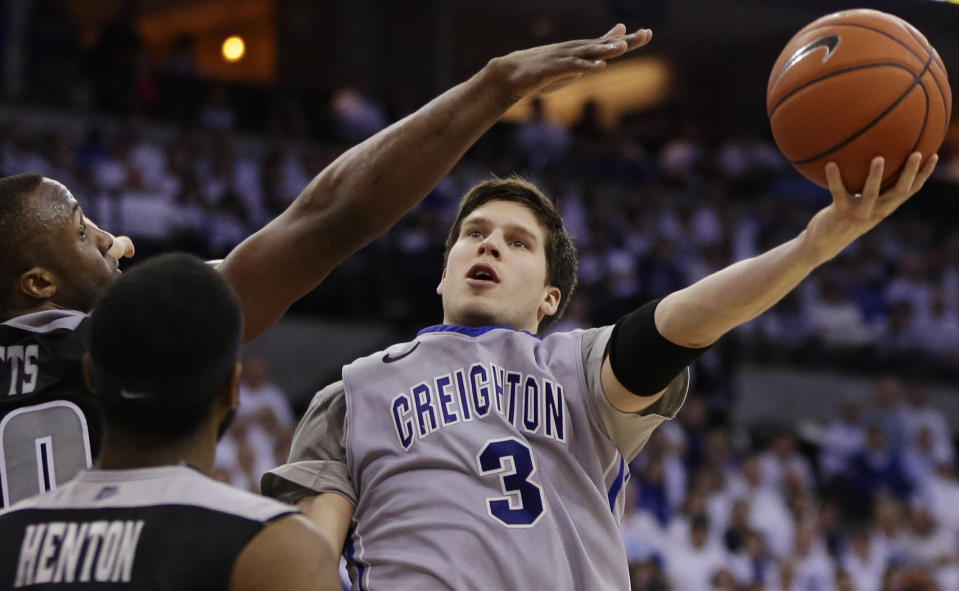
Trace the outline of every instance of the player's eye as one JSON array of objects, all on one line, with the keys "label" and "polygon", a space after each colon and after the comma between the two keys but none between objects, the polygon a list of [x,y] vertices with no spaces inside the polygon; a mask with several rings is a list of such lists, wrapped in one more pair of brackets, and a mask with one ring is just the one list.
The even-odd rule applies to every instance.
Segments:
[{"label": "player's eye", "polygon": [[468,236],[472,238],[482,238],[484,237],[483,233],[477,230],[472,230],[467,233],[467,237]]},{"label": "player's eye", "polygon": [[518,248],[528,248],[528,246],[526,242],[522,240],[517,239],[512,241],[512,246]]},{"label": "player's eye", "polygon": [[81,239],[86,239],[87,235],[86,233],[87,229],[87,227],[84,223],[80,225],[79,235]]}]

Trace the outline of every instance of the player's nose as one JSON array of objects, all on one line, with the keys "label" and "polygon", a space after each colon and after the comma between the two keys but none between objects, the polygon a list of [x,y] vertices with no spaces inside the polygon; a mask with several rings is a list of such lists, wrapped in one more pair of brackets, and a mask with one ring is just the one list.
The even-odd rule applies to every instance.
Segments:
[{"label": "player's nose", "polygon": [[96,237],[96,245],[101,254],[102,255],[106,255],[116,238],[110,233],[101,229],[97,228],[95,229]]},{"label": "player's nose", "polygon": [[501,255],[502,249],[497,232],[492,232],[487,235],[485,239],[478,244],[479,255],[488,254],[499,260]]}]

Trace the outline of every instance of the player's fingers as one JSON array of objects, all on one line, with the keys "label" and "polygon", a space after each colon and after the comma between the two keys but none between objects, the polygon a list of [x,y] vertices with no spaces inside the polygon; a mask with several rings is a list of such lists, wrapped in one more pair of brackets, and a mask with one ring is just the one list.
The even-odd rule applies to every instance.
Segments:
[{"label": "player's fingers", "polygon": [[628,43],[622,38],[606,40],[602,42],[588,42],[576,48],[569,52],[573,56],[590,60],[601,59],[607,59],[619,56],[628,51]]},{"label": "player's fingers", "polygon": [[622,23],[616,23],[607,33],[600,37],[600,39],[604,39],[615,36],[620,36],[625,34],[627,30],[625,25]]},{"label": "player's fingers", "polygon": [[627,41],[629,50],[644,46],[651,41],[653,34],[652,30],[648,29],[640,29],[624,37]]},{"label": "player's fingers", "polygon": [[838,166],[835,162],[828,162],[825,167],[825,171],[828,187],[832,195],[834,203],[837,207],[844,208],[848,206],[848,202],[851,197],[846,189],[842,179],[840,170]]},{"label": "player's fingers", "polygon": [[914,192],[919,190],[931,176],[939,160],[938,154],[933,154],[922,167],[915,179],[912,186]]},{"label": "player's fingers", "polygon": [[861,196],[862,200],[862,205],[866,214],[871,214],[879,196],[881,188],[884,171],[884,157],[875,157],[871,162],[868,176],[865,182]]},{"label": "player's fingers", "polygon": [[903,167],[903,169],[893,188],[886,192],[882,210],[879,215],[886,216],[890,214],[913,195],[918,189],[918,187],[914,188],[922,158],[921,153],[915,152],[909,156]]},{"label": "player's fingers", "polygon": [[906,198],[912,194],[912,188],[918,174],[922,159],[922,155],[918,152],[914,152],[909,156],[897,181],[894,187],[894,194],[898,197]]}]

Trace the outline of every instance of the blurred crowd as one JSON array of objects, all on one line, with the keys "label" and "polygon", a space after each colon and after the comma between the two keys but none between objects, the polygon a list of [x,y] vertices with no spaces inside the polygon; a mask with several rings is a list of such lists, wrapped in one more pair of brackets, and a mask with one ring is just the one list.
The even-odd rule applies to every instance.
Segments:
[{"label": "blurred crowd", "polygon": [[[711,139],[694,126],[683,127],[672,110],[627,115],[613,129],[600,125],[597,105],[587,104],[578,123],[568,128],[548,121],[545,104],[534,103],[534,115],[522,124],[498,124],[411,214],[387,235],[353,257],[300,305],[303,310],[350,318],[379,319],[412,329],[439,321],[439,301],[434,291],[442,261],[443,241],[460,196],[474,183],[493,175],[525,174],[541,184],[559,205],[580,250],[580,284],[559,330],[611,322],[643,301],[664,295],[727,265],[797,236],[816,210],[828,203],[829,193],[798,176],[763,134],[742,132]],[[142,255],[175,248],[217,259],[284,209],[315,174],[352,143],[386,125],[389,120],[373,99],[351,90],[345,102],[364,102],[365,108],[346,108],[334,99],[330,105],[334,131],[327,136],[259,135],[203,124],[171,126],[138,116],[123,118],[82,118],[65,129],[60,118],[45,122],[43,114],[0,119],[0,172],[36,171],[65,182],[95,221],[112,231],[133,236]],[[721,369],[726,350],[734,346],[736,354],[866,369],[877,366],[949,377],[959,374],[959,236],[951,231],[959,216],[955,194],[959,186],[959,161],[944,147],[943,160],[926,188],[891,218],[816,273],[782,303],[725,341],[712,364]]]},{"label": "blurred crowd", "polygon": [[[959,152],[944,146],[934,179],[899,212],[816,273],[780,305],[722,340],[697,362],[695,388],[678,421],[664,425],[633,464],[623,530],[636,590],[959,591],[959,495],[953,434],[945,417],[925,401],[925,389],[915,376],[949,379],[959,375],[959,204]],[[802,178],[785,162],[762,124],[690,123],[678,107],[624,115],[614,126],[604,125],[600,105],[587,102],[576,124],[564,127],[551,119],[548,100],[532,102],[528,120],[496,125],[430,195],[393,230],[349,260],[295,308],[300,312],[381,321],[409,331],[441,321],[437,284],[445,236],[462,194],[480,179],[519,173],[536,181],[556,200],[580,251],[579,287],[556,331],[609,323],[635,307],[796,236],[830,195]],[[94,221],[113,232],[132,235],[141,258],[174,248],[217,259],[283,210],[311,178],[343,151],[412,110],[410,100],[386,100],[357,83],[318,98],[218,84],[200,79],[188,38],[180,39],[160,63],[146,53],[127,14],[106,27],[95,44],[85,48],[52,2],[36,2],[37,10],[51,10],[32,31],[28,87],[6,116],[0,116],[0,174],[38,172],[66,183]],[[795,425],[748,433],[730,422],[732,369],[746,359],[831,366],[874,373],[876,366],[899,377],[878,378],[871,400],[842,400],[832,422],[798,438]],[[285,394],[271,383],[263,359],[246,359],[239,416],[217,452],[217,477],[255,491],[261,473],[285,460],[296,419]]]},{"label": "blurred crowd", "polygon": [[949,591],[959,589],[959,480],[956,476],[954,436],[944,415],[927,403],[924,385],[888,375],[877,380],[870,400],[845,399],[836,407],[835,418],[808,437],[798,438],[789,424],[765,433],[742,434],[726,424],[712,422],[702,397],[688,399],[678,421],[665,425],[656,432],[643,452],[633,463],[623,530],[635,591],[667,590],[685,591],[752,590],[777,591]]}]

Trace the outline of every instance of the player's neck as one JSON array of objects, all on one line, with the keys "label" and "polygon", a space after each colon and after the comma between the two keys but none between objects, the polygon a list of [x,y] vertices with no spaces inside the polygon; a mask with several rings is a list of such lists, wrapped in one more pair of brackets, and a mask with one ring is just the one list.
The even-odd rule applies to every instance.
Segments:
[{"label": "player's neck", "polygon": [[39,304],[31,306],[12,306],[7,309],[0,310],[0,322],[5,322],[17,317],[39,312],[51,310],[59,310],[64,308],[48,300],[46,300]]},{"label": "player's neck", "polygon": [[519,331],[526,331],[537,335],[538,325],[538,321],[532,320],[525,322],[511,322],[505,319],[498,319],[490,317],[477,316],[475,317],[455,317],[448,315],[444,315],[443,324],[448,325],[469,327],[470,328],[480,328],[486,326],[501,326],[510,328]]},{"label": "player's neck", "polygon": [[159,443],[143,439],[124,436],[106,431],[104,435],[103,444],[96,467],[107,470],[131,469],[183,464],[188,464],[208,476],[212,471],[214,461],[216,441],[200,434],[172,442]]}]

